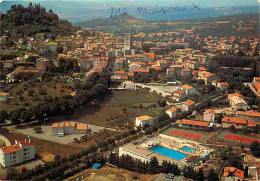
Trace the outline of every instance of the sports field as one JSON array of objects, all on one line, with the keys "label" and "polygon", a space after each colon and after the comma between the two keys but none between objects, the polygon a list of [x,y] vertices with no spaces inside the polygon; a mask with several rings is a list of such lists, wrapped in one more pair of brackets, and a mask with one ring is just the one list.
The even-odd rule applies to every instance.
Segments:
[{"label": "sports field", "polygon": [[161,133],[163,134],[176,137],[183,138],[191,140],[203,142],[208,139],[211,135],[211,133],[201,131],[185,130],[187,129],[175,128],[171,127]]},{"label": "sports field", "polygon": [[256,141],[260,142],[260,139],[250,137],[242,135],[231,133],[225,132],[221,132],[217,137],[218,139],[227,140],[225,141],[230,141],[238,143],[249,144],[252,142]]}]

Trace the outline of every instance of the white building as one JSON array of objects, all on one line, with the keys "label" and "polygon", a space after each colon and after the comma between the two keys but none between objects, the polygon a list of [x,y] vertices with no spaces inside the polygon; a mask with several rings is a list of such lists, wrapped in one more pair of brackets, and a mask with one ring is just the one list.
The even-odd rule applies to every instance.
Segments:
[{"label": "white building", "polygon": [[218,84],[217,82],[217,87],[221,89],[219,90],[224,90],[228,88],[228,83],[226,82],[219,82]]},{"label": "white building", "polygon": [[229,99],[231,107],[235,110],[245,110],[246,112],[247,108],[247,104],[243,98],[242,97],[234,96],[232,97],[229,98]]},{"label": "white building", "polygon": [[196,94],[196,89],[191,86],[190,86],[186,84],[182,86],[182,91],[183,89],[186,93],[186,95],[192,95]]},{"label": "white building", "polygon": [[209,122],[214,122],[215,120],[215,114],[216,114],[214,110],[210,109],[206,110],[203,114],[203,120]]},{"label": "white building", "polygon": [[137,128],[139,126],[144,127],[145,124],[146,126],[146,124],[150,126],[153,126],[155,122],[155,120],[151,117],[147,115],[143,115],[145,116],[136,117],[136,123],[135,124]]},{"label": "white building", "polygon": [[123,85],[124,89],[135,90],[137,89],[137,84],[131,81],[127,81],[123,82]]},{"label": "white building", "polygon": [[9,98],[10,100],[10,93],[2,92],[0,92],[0,102],[3,102],[8,100]]},{"label": "white building", "polygon": [[191,100],[188,100],[184,102],[184,103],[180,105],[180,110],[181,108],[182,112],[185,112],[193,110],[195,107],[196,102],[195,104],[195,102]]},{"label": "white building", "polygon": [[177,115],[177,110],[173,108],[166,111],[167,115],[168,114],[170,118],[175,118]]},{"label": "white building", "polygon": [[15,140],[15,144],[13,145],[2,147],[0,149],[0,164],[5,168],[10,166],[22,163],[25,161],[31,160],[35,158],[35,153],[36,153],[34,145],[30,143],[30,139],[29,141],[19,141]]}]

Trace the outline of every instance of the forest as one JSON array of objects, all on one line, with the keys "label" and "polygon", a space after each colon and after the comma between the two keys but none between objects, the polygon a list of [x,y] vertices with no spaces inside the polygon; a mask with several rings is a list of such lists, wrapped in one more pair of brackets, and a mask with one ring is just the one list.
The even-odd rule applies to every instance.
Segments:
[{"label": "forest", "polygon": [[20,36],[28,35],[30,36],[36,33],[43,32],[69,32],[75,29],[74,28],[68,21],[63,20],[59,20],[59,19],[58,15],[54,13],[50,8],[47,12],[47,10],[39,4],[32,5],[32,3],[30,3],[28,7],[25,7],[19,4],[15,5],[12,5],[11,7],[3,17],[3,28],[1,28],[1,34],[11,33],[22,35]]}]

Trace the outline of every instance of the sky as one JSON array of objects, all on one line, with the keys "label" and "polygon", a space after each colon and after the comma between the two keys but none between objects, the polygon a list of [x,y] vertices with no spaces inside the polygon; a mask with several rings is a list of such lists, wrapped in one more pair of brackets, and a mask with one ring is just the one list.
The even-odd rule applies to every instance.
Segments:
[{"label": "sky", "polygon": [[[77,2],[99,6],[113,5],[114,6],[130,6],[147,5],[166,6],[189,6],[193,3],[197,5],[200,4],[200,7],[216,7],[237,6],[257,6],[259,0],[47,0],[49,1],[55,3],[60,3],[60,1],[66,1]],[[46,0],[32,0],[32,2],[37,2],[46,1]],[[6,1],[13,1],[11,0],[3,0]],[[28,0],[21,0],[24,1],[30,1]],[[2,0],[0,0],[1,3]]]}]

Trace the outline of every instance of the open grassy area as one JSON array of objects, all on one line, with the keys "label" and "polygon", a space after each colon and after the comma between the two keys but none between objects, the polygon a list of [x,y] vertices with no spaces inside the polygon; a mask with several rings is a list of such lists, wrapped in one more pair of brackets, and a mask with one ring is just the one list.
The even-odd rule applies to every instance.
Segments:
[{"label": "open grassy area", "polygon": [[[69,85],[67,84],[55,83],[55,85],[51,83],[39,83],[34,86],[29,86],[25,83],[23,82],[19,82],[21,83],[16,83],[7,85],[4,89],[9,91],[11,95],[11,99],[6,103],[1,106],[0,105],[0,110],[3,109],[8,111],[24,107],[33,106],[31,105],[36,105],[45,97],[43,96],[59,97],[63,95],[68,95],[73,91],[69,88],[68,87]],[[40,95],[39,92],[41,90],[46,90],[46,94],[44,95]],[[29,95],[29,91],[33,91],[33,95],[31,96]]]},{"label": "open grassy area", "polygon": [[[203,142],[209,138],[212,134],[212,133],[200,131],[196,131],[188,129],[184,129],[171,127],[162,132],[162,134],[163,134],[175,137],[183,138],[184,137],[176,136],[171,134],[172,131],[177,130],[183,131],[189,133],[198,134],[196,135],[200,135],[203,136],[199,139],[197,140],[189,139],[195,141]],[[183,139],[187,139],[189,138],[185,138]]]},{"label": "open grassy area", "polygon": [[[57,121],[72,120],[78,122],[86,123],[99,126],[109,127],[111,128],[120,127],[133,124],[135,117],[142,115],[147,114],[153,117],[158,116],[161,110],[160,108],[154,107],[150,105],[152,104],[156,105],[158,100],[159,96],[146,90],[140,90],[136,91],[114,91],[114,94],[107,97],[103,103],[101,104],[99,108],[88,108],[79,110],[69,117],[69,118],[61,116],[54,119]],[[141,104],[144,105],[142,109],[138,106]]]}]

